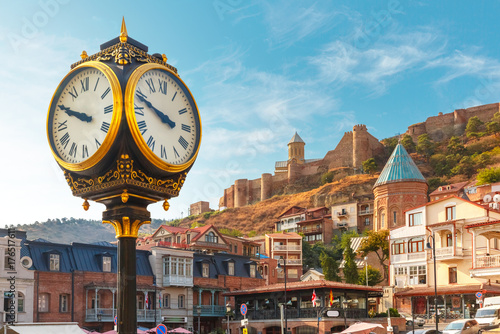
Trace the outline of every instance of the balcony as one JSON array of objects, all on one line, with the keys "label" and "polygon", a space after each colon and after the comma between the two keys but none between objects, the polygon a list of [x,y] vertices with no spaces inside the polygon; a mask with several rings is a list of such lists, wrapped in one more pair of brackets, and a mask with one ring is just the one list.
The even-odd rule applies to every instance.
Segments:
[{"label": "balcony", "polygon": [[[97,315],[101,315],[101,322],[113,322],[114,318],[117,314],[117,309],[107,308],[100,308],[96,309],[87,309],[86,312],[85,322],[97,322],[98,320]],[[137,309],[137,322],[155,322],[155,310],[143,309]],[[161,308],[156,311],[156,320],[161,319]]]},{"label": "balcony", "polygon": [[[289,308],[285,310],[287,314],[287,319],[317,319],[318,312],[318,308],[302,308],[298,309],[294,308]],[[249,309],[247,314],[247,318],[251,320],[275,320],[280,319],[280,313],[279,309],[273,310],[260,310]],[[367,310],[358,308],[349,308],[345,310],[341,308],[330,308],[327,310],[335,310],[339,312],[339,319],[343,318],[345,311],[347,320],[366,318],[367,316]],[[244,319],[240,312],[236,312],[235,319],[239,320]]]},{"label": "balcony", "polygon": [[[222,317],[226,316],[226,308],[225,306],[215,305],[201,305],[201,312],[200,316],[203,317]],[[193,309],[193,316],[196,317],[198,316],[198,312],[197,310],[199,306],[194,304]]]},{"label": "balcony", "polygon": [[303,248],[299,245],[274,245],[273,251],[301,251],[302,249]]},{"label": "balcony", "polygon": [[472,276],[483,277],[495,276],[500,275],[500,254],[496,254],[492,255],[481,255],[477,256],[475,261],[474,268],[469,271]]},{"label": "balcony", "polygon": [[456,248],[452,246],[448,246],[450,247],[441,247],[436,248],[436,259],[439,260],[449,260],[447,259],[454,260],[463,258],[463,253],[462,248]]},{"label": "balcony", "polygon": [[195,248],[201,248],[214,249],[229,250],[229,245],[212,242],[200,241],[196,241],[192,246]]},{"label": "balcony", "polygon": [[426,259],[426,252],[418,252],[414,253],[409,253],[401,254],[391,255],[391,262],[392,264],[396,263],[405,262],[415,261],[424,260]]},{"label": "balcony", "polygon": [[163,276],[163,285],[164,287],[173,286],[193,286],[193,278],[191,275],[190,277],[177,275],[165,275],[167,276]]},{"label": "balcony", "polygon": [[303,227],[297,232],[301,232],[305,234],[315,234],[322,233],[323,231],[323,229],[321,227],[317,228],[316,227],[312,228],[307,228]]},{"label": "balcony", "polygon": [[338,212],[337,211],[337,216],[340,217],[347,217],[349,216],[348,212],[343,210],[344,211]]},{"label": "balcony", "polygon": [[358,215],[361,216],[367,215],[371,215],[373,214],[373,210],[372,210],[366,209],[368,210],[364,210],[358,211]]},{"label": "balcony", "polygon": [[302,260],[300,259],[287,259],[286,262],[287,265],[302,265]]}]

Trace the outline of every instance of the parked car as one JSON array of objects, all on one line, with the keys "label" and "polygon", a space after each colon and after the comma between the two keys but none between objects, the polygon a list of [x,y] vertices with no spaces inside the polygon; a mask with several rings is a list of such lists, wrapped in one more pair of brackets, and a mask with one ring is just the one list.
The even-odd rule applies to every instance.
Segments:
[{"label": "parked car", "polygon": [[480,327],[477,321],[473,319],[462,319],[460,320],[456,320],[452,322],[449,323],[443,331],[443,334],[478,334],[480,330]]},{"label": "parked car", "polygon": [[422,327],[425,323],[425,319],[421,317],[417,316],[416,315],[413,319],[411,314],[400,312],[399,314],[406,319],[406,326],[411,327],[413,326],[413,322],[416,326],[418,326]]}]

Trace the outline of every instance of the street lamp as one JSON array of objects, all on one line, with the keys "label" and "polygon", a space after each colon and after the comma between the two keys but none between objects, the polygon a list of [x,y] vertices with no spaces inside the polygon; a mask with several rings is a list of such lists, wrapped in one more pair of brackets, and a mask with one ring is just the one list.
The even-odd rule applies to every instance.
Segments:
[{"label": "street lamp", "polygon": [[[433,231],[432,236],[428,236],[427,249],[432,249],[433,255],[434,275],[434,293],[435,301],[434,299],[435,309],[435,327],[436,333],[438,333],[438,329],[439,317],[437,305],[437,273],[436,269],[435,240],[435,235]],[[432,239],[432,247],[430,242],[428,241]]]},{"label": "street lamp", "polygon": [[227,334],[230,334],[229,323],[230,319],[230,315],[232,311],[230,303],[228,302],[226,305],[227,322]]},{"label": "street lamp", "polygon": [[366,255],[364,258],[365,263],[366,279],[366,286],[370,285],[368,283],[368,266],[367,259],[368,259]]},{"label": "street lamp", "polygon": [[200,305],[197,305],[196,309],[198,317],[198,334],[200,334],[201,331],[200,322],[201,313],[202,309]]},{"label": "street lamp", "polygon": [[287,286],[286,288],[287,282],[286,262],[282,256],[281,256],[279,260],[278,259],[278,264],[277,268],[278,272],[279,272],[283,271],[284,275],[284,282],[285,288],[284,295],[285,301],[283,305],[284,311],[285,326],[285,330],[286,334],[288,333],[287,320],[287,295],[286,297],[287,290]]}]

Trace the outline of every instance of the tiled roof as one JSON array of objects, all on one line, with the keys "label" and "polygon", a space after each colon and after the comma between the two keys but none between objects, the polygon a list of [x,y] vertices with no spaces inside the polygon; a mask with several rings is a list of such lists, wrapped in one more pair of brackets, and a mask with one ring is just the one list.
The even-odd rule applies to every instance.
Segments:
[{"label": "tiled roof", "polygon": [[[208,255],[209,254],[194,253],[193,277],[202,278],[202,267],[201,263],[209,263],[209,278],[217,279],[219,275],[224,275],[229,276],[227,272],[228,269],[227,262],[230,261],[234,262],[234,275],[231,276],[250,278],[249,264],[257,264],[249,258],[245,256],[223,253],[219,253]],[[263,279],[256,267],[256,278]]]},{"label": "tiled roof", "polygon": [[292,232],[283,232],[279,233],[274,233],[266,234],[271,238],[280,238],[297,239],[302,239],[302,238],[299,234]]},{"label": "tiled roof", "polygon": [[[457,285],[457,284],[442,286],[437,285],[437,292],[439,295],[456,294],[475,293],[483,290],[487,293],[496,295],[500,293],[500,285],[492,283],[490,284],[479,284]],[[424,296],[435,295],[434,286],[430,286],[428,287],[424,287],[412,288],[402,291],[394,293],[397,296]]]},{"label": "tiled roof", "polygon": [[[463,182],[441,186],[431,193],[430,196],[445,194],[450,193],[455,193],[458,191],[463,190],[463,188],[470,182],[467,181]],[[442,188],[441,189],[441,190],[438,189]]]},{"label": "tiled roof", "polygon": [[291,139],[288,144],[295,143],[305,143],[302,139],[298,134],[296,131],[295,133]]},{"label": "tiled roof", "polygon": [[412,159],[402,145],[398,144],[391,155],[380,175],[374,186],[374,188],[381,185],[389,183],[413,181],[416,182],[427,182]]}]

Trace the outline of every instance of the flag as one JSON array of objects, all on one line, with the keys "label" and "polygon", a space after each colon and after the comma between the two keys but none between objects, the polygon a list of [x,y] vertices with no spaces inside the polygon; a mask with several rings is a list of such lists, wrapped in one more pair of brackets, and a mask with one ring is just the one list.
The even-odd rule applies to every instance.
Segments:
[{"label": "flag", "polygon": [[149,303],[148,292],[145,292],[145,307],[148,308],[149,308]]},{"label": "flag", "polygon": [[332,307],[334,300],[333,294],[332,290],[330,290],[329,301],[329,306]]},{"label": "flag", "polygon": [[313,290],[313,294],[311,299],[313,304],[313,307],[316,307],[316,303],[317,297],[315,291],[316,290]]}]

